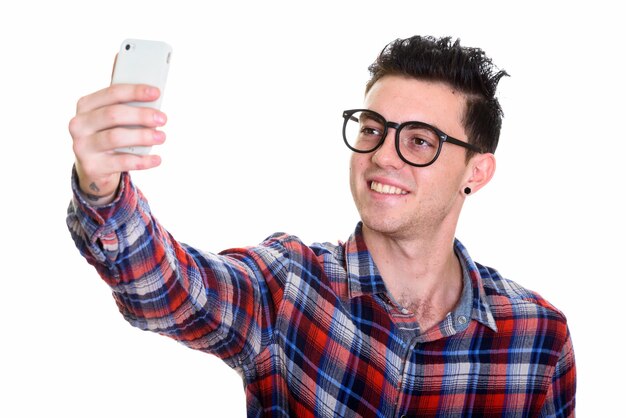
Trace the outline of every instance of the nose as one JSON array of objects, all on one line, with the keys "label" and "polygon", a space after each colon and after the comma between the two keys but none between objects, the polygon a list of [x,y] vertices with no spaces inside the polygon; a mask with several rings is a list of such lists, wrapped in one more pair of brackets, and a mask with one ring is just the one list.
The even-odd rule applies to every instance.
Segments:
[{"label": "nose", "polygon": [[400,158],[395,147],[395,138],[396,128],[388,128],[385,139],[380,147],[373,153],[372,160],[375,164],[382,168],[387,168],[400,169],[405,163]]}]

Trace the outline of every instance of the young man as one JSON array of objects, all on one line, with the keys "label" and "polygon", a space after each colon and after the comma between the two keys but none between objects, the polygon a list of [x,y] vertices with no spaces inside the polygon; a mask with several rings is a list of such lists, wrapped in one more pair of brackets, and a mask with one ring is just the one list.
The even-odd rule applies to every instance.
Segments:
[{"label": "young man", "polygon": [[[158,111],[127,106],[124,102],[153,100],[159,92],[144,86],[116,85],[82,98],[70,126],[75,151],[74,194],[67,221],[78,248],[111,287],[121,311],[130,324],[170,336],[190,347],[217,355],[244,377],[249,416],[382,416],[574,416],[576,371],[566,318],[540,296],[502,278],[496,271],[473,261],[454,233],[465,198],[489,183],[495,168],[494,156],[501,125],[501,110],[494,92],[502,75],[480,49],[462,47],[448,38],[414,37],[389,43],[372,66],[362,109],[344,111],[343,139],[352,151],[350,185],[362,221],[346,243],[305,245],[294,236],[275,234],[256,247],[228,250],[216,256],[176,242],[153,217],[146,201],[126,172],[157,166],[158,156],[135,156],[111,152],[120,146],[161,144],[165,136],[156,129],[165,123],[165,116]],[[120,125],[145,125],[146,129],[127,130]]]}]

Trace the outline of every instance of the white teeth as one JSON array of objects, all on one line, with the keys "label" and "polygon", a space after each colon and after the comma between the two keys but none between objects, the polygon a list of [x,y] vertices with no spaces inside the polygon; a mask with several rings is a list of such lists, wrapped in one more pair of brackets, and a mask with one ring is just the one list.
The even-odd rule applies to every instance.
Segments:
[{"label": "white teeth", "polygon": [[373,181],[371,183],[371,189],[379,193],[386,194],[399,195],[403,195],[407,194],[407,192],[394,186],[391,186],[386,184],[384,185],[380,183]]}]

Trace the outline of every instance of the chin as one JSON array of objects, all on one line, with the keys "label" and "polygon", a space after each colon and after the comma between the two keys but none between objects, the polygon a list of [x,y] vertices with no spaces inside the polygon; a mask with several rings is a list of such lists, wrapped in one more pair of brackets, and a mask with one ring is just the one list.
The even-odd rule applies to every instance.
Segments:
[{"label": "chin", "polygon": [[378,233],[386,235],[395,236],[405,234],[411,229],[407,222],[404,222],[398,219],[392,219],[387,217],[372,215],[374,216],[365,216],[361,215],[361,220],[365,228]]}]

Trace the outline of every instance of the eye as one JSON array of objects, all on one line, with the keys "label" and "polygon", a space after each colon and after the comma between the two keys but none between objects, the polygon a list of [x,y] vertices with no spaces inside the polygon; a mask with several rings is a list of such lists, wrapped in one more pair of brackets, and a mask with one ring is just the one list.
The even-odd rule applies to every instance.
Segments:
[{"label": "eye", "polygon": [[438,139],[431,135],[425,135],[419,132],[403,132],[402,141],[406,146],[417,149],[422,148],[434,148],[438,146]]},{"label": "eye", "polygon": [[437,149],[439,145],[439,137],[433,130],[425,126],[415,124],[417,125],[408,125],[403,128],[401,132],[401,141],[403,146],[416,152],[420,152],[428,150]]},{"label": "eye", "polygon": [[352,114],[344,115],[345,120],[343,133],[345,142],[351,149],[362,152],[370,152],[379,146],[385,132],[385,121],[378,115],[373,112],[366,111],[355,111]]},{"label": "eye", "polygon": [[429,139],[417,137],[413,137],[411,140],[411,145],[418,147],[433,147],[435,146]]},{"label": "eye", "polygon": [[378,128],[370,126],[364,125],[366,126],[362,126],[360,131],[362,135],[371,136],[381,136],[382,134],[382,130]]}]

